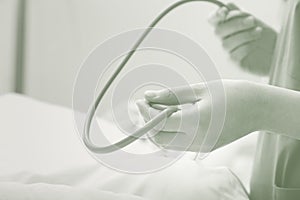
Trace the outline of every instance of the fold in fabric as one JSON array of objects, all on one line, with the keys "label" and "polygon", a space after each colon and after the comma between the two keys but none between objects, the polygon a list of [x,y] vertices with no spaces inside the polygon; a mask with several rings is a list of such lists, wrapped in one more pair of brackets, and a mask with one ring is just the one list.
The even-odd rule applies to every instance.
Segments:
[{"label": "fold in fabric", "polygon": [[288,7],[285,17],[281,32],[279,36],[274,57],[273,67],[270,76],[270,84],[274,85],[288,88],[296,90],[300,90],[300,55],[299,57],[300,49],[300,0],[289,0],[288,3]]}]

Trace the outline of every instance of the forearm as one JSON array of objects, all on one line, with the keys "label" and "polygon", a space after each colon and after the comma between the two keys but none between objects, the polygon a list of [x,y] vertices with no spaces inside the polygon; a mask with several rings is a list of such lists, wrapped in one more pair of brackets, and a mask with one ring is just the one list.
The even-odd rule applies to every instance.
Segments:
[{"label": "forearm", "polygon": [[261,116],[259,126],[263,130],[287,136],[295,139],[300,140],[300,92],[295,91],[277,87],[267,85],[262,87],[262,95],[263,97],[261,103]]}]

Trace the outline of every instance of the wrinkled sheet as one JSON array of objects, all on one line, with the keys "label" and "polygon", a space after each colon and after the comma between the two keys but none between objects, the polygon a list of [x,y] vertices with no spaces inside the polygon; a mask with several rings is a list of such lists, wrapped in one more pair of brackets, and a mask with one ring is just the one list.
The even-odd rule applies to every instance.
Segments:
[{"label": "wrinkled sheet", "polygon": [[42,183],[24,184],[16,182],[0,182],[0,199],[11,200],[51,200],[55,199],[72,200],[81,200],[85,199],[92,200],[97,200],[101,199],[110,200],[145,200],[145,198],[140,197],[128,194],[119,194],[112,192],[105,191],[96,189],[85,188],[81,188],[73,187],[65,185],[57,185]]},{"label": "wrinkled sheet", "polygon": [[72,110],[62,107],[48,104],[26,97],[14,94],[0,96],[0,119],[1,123],[0,130],[0,195],[0,199],[105,199],[208,199],[237,199],[233,197],[248,199],[238,179],[232,174],[231,170],[238,175],[246,187],[249,182],[252,161],[256,137],[252,136],[214,152],[205,160],[194,162],[187,156],[168,168],[153,174],[135,175],[120,173],[102,166],[91,157],[83,147],[77,133],[74,123]]}]

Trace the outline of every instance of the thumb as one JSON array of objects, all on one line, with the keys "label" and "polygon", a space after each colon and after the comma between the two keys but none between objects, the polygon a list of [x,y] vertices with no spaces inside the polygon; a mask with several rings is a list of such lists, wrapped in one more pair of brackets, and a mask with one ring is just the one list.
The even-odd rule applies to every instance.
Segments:
[{"label": "thumb", "polygon": [[189,103],[193,103],[200,100],[204,90],[206,90],[206,89],[205,85],[201,83],[202,84],[199,84],[183,86],[172,88],[160,90],[149,90],[145,92],[145,98],[151,103],[167,105],[176,105]]}]

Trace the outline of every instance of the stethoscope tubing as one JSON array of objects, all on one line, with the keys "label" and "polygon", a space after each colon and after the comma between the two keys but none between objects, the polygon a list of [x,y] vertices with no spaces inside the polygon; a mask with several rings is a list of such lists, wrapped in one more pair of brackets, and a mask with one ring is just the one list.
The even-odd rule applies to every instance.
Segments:
[{"label": "stethoscope tubing", "polygon": [[225,4],[217,0],[182,0],[171,5],[158,15],[152,22],[137,41],[127,55],[120,64],[106,83],[94,102],[90,105],[84,125],[82,138],[85,145],[92,152],[101,154],[110,153],[118,150],[130,144],[144,135],[174,113],[178,111],[178,108],[175,106],[167,107],[164,109],[156,116],[149,121],[142,127],[137,130],[131,135],[113,144],[106,146],[98,146],[94,144],[91,140],[90,133],[90,129],[92,121],[95,115],[97,109],[103,97],[106,93],[115,79],[133,55],[139,46],[151,31],[157,24],[160,20],[173,10],[181,5],[192,2],[208,2],[216,5],[220,7],[227,7]]}]

